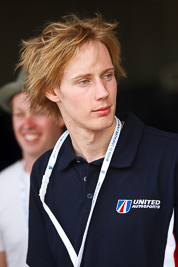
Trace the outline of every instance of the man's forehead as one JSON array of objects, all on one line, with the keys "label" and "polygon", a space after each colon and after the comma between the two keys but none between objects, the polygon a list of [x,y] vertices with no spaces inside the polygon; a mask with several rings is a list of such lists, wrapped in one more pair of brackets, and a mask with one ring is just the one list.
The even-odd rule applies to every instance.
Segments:
[{"label": "man's forehead", "polygon": [[85,74],[89,74],[93,67],[99,67],[103,69],[100,71],[104,71],[105,69],[114,68],[108,51],[105,45],[99,42],[90,42],[88,43],[83,44],[75,56],[73,57],[64,70],[64,75],[72,74],[73,71],[73,76],[76,76]]}]

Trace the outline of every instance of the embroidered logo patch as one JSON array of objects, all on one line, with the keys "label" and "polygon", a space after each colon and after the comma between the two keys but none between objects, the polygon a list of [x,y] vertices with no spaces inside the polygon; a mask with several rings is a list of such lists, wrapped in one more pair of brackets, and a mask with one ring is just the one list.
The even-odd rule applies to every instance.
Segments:
[{"label": "embroidered logo patch", "polygon": [[132,201],[133,200],[118,200],[117,206],[116,209],[118,213],[123,213],[121,214],[129,212],[131,207]]},{"label": "embroidered logo patch", "polygon": [[140,199],[128,200],[127,200],[119,199],[117,203],[116,210],[118,213],[123,214],[127,213],[131,210],[129,209],[160,209],[161,205],[161,201],[159,200]]}]

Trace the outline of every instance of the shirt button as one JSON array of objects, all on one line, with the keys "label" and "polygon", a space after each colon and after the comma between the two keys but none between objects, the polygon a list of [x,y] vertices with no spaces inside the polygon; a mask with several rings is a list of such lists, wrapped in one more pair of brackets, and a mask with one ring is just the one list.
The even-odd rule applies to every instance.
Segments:
[{"label": "shirt button", "polygon": [[77,163],[80,163],[79,159],[78,161],[77,159]]},{"label": "shirt button", "polygon": [[87,178],[85,175],[84,180],[86,183]]},{"label": "shirt button", "polygon": [[88,193],[87,196],[88,199],[92,199],[93,195],[94,194]]}]

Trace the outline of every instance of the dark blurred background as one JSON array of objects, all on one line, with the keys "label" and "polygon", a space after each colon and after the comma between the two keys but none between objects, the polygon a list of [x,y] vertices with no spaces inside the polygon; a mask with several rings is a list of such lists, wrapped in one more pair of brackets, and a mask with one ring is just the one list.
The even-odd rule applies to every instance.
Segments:
[{"label": "dark blurred background", "polygon": [[[116,19],[119,23],[118,34],[122,47],[122,51],[123,65],[127,73],[127,79],[122,80],[118,87],[117,114],[127,110],[132,111],[138,116],[147,124],[163,130],[174,132],[178,132],[178,113],[177,109],[178,97],[178,0],[111,0],[107,1],[91,0],[66,0],[16,1],[0,0],[0,67],[1,71],[0,80],[0,86],[12,81],[16,78],[17,74],[14,70],[15,65],[18,61],[19,55],[19,46],[22,39],[28,39],[38,33],[45,23],[52,21],[57,21],[61,16],[71,13],[81,14],[85,16],[93,16],[95,12],[100,12],[106,20],[114,21]],[[0,110],[0,135],[1,139],[0,154],[0,170],[18,159],[21,155],[13,135],[10,116]]]}]

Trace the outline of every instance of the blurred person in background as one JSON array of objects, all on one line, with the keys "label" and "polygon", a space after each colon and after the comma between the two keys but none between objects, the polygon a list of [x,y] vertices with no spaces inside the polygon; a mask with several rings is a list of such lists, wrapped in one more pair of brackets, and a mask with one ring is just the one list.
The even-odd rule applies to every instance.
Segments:
[{"label": "blurred person in background", "polygon": [[38,107],[36,113],[31,114],[29,110],[29,104],[26,100],[26,93],[21,91],[25,77],[25,72],[22,68],[18,74],[16,81],[4,85],[0,90],[0,105],[3,110],[12,114],[12,124],[15,137],[21,149],[22,155],[22,159],[16,162],[3,170],[0,174],[0,267],[26,267],[26,258],[28,238],[28,205],[30,181],[30,174],[34,161],[45,152],[53,147],[65,128],[63,119],[60,116],[58,122],[54,122],[50,117],[47,117],[45,113],[38,113]]}]

